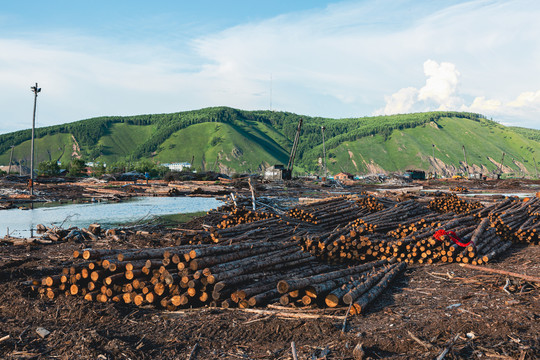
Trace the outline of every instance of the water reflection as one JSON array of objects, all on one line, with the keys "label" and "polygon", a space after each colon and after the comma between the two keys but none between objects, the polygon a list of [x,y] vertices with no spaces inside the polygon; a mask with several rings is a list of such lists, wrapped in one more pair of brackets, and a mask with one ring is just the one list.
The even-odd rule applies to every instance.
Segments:
[{"label": "water reflection", "polygon": [[131,222],[142,220],[148,220],[154,216],[160,215],[206,211],[224,204],[217,199],[204,197],[138,197],[126,202],[115,203],[96,202],[92,203],[59,205],[54,206],[39,204],[28,206],[27,210],[18,209],[0,210],[0,237],[7,233],[19,237],[32,237],[38,223],[47,226],[56,226],[66,228],[73,226],[86,227],[92,223],[99,223],[106,227],[116,224]]}]

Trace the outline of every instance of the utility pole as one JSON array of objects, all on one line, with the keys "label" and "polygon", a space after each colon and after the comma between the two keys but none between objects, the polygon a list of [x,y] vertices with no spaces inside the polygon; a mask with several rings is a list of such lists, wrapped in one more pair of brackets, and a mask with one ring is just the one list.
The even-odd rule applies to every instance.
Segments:
[{"label": "utility pole", "polygon": [[10,173],[11,167],[13,155],[14,147],[14,145],[11,146],[11,151],[9,164],[8,171],[8,176]]},{"label": "utility pole", "polygon": [[535,167],[536,177],[538,180],[538,170],[536,161],[534,157],[533,156],[533,160]]},{"label": "utility pole", "polygon": [[321,126],[321,130],[323,142],[323,159],[324,175],[325,179],[327,176],[327,171],[326,160],[325,143],[324,133],[325,127],[323,126]]},{"label": "utility pole", "polygon": [[41,90],[42,89],[38,87],[38,83],[36,83],[35,86],[32,86],[31,89],[35,96],[34,97],[33,120],[32,124],[31,143],[31,159],[30,182],[30,195],[33,195],[34,185],[34,149],[35,127],[35,120],[36,112],[37,98],[38,94]]}]

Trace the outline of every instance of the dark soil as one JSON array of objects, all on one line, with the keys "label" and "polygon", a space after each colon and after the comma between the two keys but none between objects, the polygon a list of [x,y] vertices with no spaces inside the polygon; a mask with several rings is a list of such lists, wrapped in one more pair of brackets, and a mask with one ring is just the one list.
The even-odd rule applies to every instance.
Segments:
[{"label": "dark soil", "polygon": [[[123,243],[92,244],[61,243],[22,246],[0,245],[0,359],[292,359],[291,342],[295,343],[299,359],[361,359],[353,356],[353,349],[361,343],[365,359],[433,359],[449,348],[446,359],[540,359],[540,285],[515,278],[463,268],[456,264],[410,266],[361,316],[348,317],[344,332],[343,325],[347,309],[279,308],[273,306],[252,310],[205,308],[169,312],[147,307],[140,308],[124,304],[88,302],[79,297],[61,295],[51,301],[41,298],[22,282],[59,273],[59,269],[72,263],[72,252],[89,246],[114,248],[166,246],[172,237],[161,234],[135,236]],[[514,246],[509,253],[485,266],[540,277],[540,246]],[[60,198],[79,198],[85,190],[77,185],[48,185],[49,195]],[[514,189],[524,184],[502,183],[492,187]],[[42,338],[37,332],[38,328],[45,328],[50,334]],[[478,187],[489,188],[491,184],[478,183]],[[437,186],[427,182],[426,186]]]},{"label": "dark soil", "polygon": [[[61,295],[53,301],[39,298],[23,281],[58,273],[59,268],[71,263],[72,251],[92,244],[59,243],[50,245],[14,246],[0,246],[0,338],[10,335],[0,343],[0,358],[9,359],[187,359],[195,348],[192,359],[292,359],[291,342],[295,342],[299,358],[353,359],[353,349],[358,344],[363,344],[364,358],[381,359],[433,359],[455,340],[445,359],[491,358],[496,359],[540,359],[540,295],[538,285],[509,277],[508,293],[503,290],[507,280],[505,276],[467,269],[455,264],[410,267],[362,316],[349,317],[344,332],[341,331],[346,309],[285,309],[269,307],[270,312],[212,308],[190,309],[174,312],[109,303],[105,304],[88,302],[79,297]],[[534,276],[540,276],[540,247],[515,247],[506,257],[487,266]],[[153,246],[160,242],[151,235],[130,244]],[[35,331],[41,326],[51,333],[43,339]],[[126,244],[108,244],[122,248]],[[321,315],[318,319],[303,316]],[[300,318],[283,317],[297,314]]]}]

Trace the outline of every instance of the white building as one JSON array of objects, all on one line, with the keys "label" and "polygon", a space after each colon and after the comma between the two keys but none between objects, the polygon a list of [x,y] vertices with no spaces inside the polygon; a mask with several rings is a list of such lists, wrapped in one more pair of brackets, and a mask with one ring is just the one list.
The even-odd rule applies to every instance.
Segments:
[{"label": "white building", "polygon": [[186,168],[191,168],[191,164],[187,162],[180,162],[176,163],[167,163],[161,164],[166,167],[170,169],[168,170],[175,171],[182,171]]}]

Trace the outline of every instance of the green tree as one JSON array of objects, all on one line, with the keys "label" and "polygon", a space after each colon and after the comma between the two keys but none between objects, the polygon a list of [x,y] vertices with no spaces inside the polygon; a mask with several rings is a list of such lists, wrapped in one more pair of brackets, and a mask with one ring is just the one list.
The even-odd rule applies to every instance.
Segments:
[{"label": "green tree", "polygon": [[105,164],[98,162],[92,166],[92,172],[93,176],[99,177],[106,173],[106,169]]},{"label": "green tree", "polygon": [[55,161],[45,161],[38,164],[37,173],[41,176],[56,176],[60,173],[60,168],[57,162]]},{"label": "green tree", "polygon": [[75,176],[75,177],[84,175],[85,171],[85,161],[81,159],[73,159],[70,163],[68,170],[69,175],[71,176]]},{"label": "green tree", "polygon": [[152,178],[159,177],[163,177],[165,173],[169,170],[166,166],[158,165],[147,159],[143,159],[134,164],[134,170],[138,172],[143,174],[147,172],[149,173]]},{"label": "green tree", "polygon": [[107,166],[106,171],[109,174],[121,173],[129,171],[129,167],[127,162],[123,161],[119,161],[112,163]]}]

